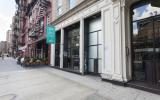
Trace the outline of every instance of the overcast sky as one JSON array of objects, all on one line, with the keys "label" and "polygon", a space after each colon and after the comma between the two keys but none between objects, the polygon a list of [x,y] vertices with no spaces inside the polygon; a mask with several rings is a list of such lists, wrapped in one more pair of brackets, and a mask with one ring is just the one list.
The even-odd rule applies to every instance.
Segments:
[{"label": "overcast sky", "polygon": [[7,30],[11,29],[10,28],[10,26],[12,22],[12,17],[14,16],[16,7],[15,0],[0,0],[0,41],[5,41],[6,39],[6,34]]}]

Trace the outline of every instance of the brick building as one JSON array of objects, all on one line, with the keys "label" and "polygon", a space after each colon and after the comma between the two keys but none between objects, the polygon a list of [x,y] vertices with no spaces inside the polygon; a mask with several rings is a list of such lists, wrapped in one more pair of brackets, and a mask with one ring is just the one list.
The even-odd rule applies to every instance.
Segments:
[{"label": "brick building", "polygon": [[51,14],[51,2],[47,0],[16,0],[16,2],[18,6],[19,10],[18,8],[20,18],[19,19],[20,23],[19,40],[18,38],[19,44],[19,51],[22,51],[24,55],[28,57],[39,58],[50,59],[50,55],[49,57],[50,51],[49,46],[46,42],[46,33],[45,29],[47,25],[51,21],[50,18],[52,18],[50,12]]},{"label": "brick building", "polygon": [[9,55],[12,55],[12,42],[13,34],[11,30],[9,30],[6,32],[6,36],[7,46],[7,51]]}]

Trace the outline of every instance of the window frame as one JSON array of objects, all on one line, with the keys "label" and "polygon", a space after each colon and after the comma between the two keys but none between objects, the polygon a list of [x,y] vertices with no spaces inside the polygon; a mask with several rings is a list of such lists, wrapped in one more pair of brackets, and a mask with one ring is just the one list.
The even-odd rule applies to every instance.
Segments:
[{"label": "window frame", "polygon": [[63,2],[62,1],[64,0],[57,0],[57,14],[58,16],[62,15],[63,11]]},{"label": "window frame", "polygon": [[[73,9],[76,5],[77,0],[69,0],[69,9]],[[71,3],[72,3],[72,4],[71,5]]]}]

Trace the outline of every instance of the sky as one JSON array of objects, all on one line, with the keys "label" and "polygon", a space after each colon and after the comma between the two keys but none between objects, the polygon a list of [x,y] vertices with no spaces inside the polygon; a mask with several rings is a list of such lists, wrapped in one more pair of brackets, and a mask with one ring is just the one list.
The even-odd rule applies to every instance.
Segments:
[{"label": "sky", "polygon": [[[155,14],[155,13],[160,14],[160,8],[154,7],[151,6],[151,4],[147,4],[147,5],[142,6],[138,8],[135,8],[134,10],[133,21],[145,18],[152,16],[156,15]],[[137,24],[135,21],[133,24],[133,30],[134,34],[137,34],[138,33]]]},{"label": "sky", "polygon": [[16,7],[15,0],[0,0],[0,41],[5,41],[6,39],[6,34],[7,30],[10,30],[11,29],[10,26],[12,22],[12,17],[14,16],[16,9]]}]

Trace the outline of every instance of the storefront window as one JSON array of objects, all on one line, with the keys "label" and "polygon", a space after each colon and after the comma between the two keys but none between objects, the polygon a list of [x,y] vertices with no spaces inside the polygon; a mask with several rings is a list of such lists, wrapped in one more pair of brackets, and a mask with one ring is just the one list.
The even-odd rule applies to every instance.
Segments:
[{"label": "storefront window", "polygon": [[149,3],[145,2],[147,3],[145,5],[144,3],[140,5],[140,4],[134,6],[132,10],[133,13],[132,18],[132,52],[133,62],[132,60],[133,66],[133,79],[136,80],[141,81],[146,83],[150,83],[154,82],[158,83],[160,78],[160,69],[158,66],[160,65],[159,61],[160,62],[160,39],[160,8],[156,7],[154,7]]},{"label": "storefront window", "polygon": [[133,17],[133,21],[139,20],[142,19],[147,18],[151,16],[159,15],[160,13],[160,8],[151,6],[151,4],[147,4],[136,8],[133,10],[134,14]]},{"label": "storefront window", "polygon": [[102,33],[101,18],[99,14],[95,15],[95,16],[88,19],[86,20],[89,20],[88,34],[87,38],[88,36],[87,40],[88,38],[88,46],[87,44],[88,48],[87,67],[88,67],[87,70],[87,72],[96,74],[101,73],[101,66],[102,68],[101,64],[102,58],[101,60],[102,56],[102,52],[101,50],[103,49],[102,44]]},{"label": "storefront window", "polygon": [[80,31],[78,25],[79,27],[79,23],[77,24],[76,24],[67,28],[64,35],[65,35],[64,38],[64,42],[65,40],[64,45],[64,66],[65,64],[64,68],[68,70],[79,72],[79,59],[80,61],[79,54],[79,41],[80,37],[79,32]]}]

